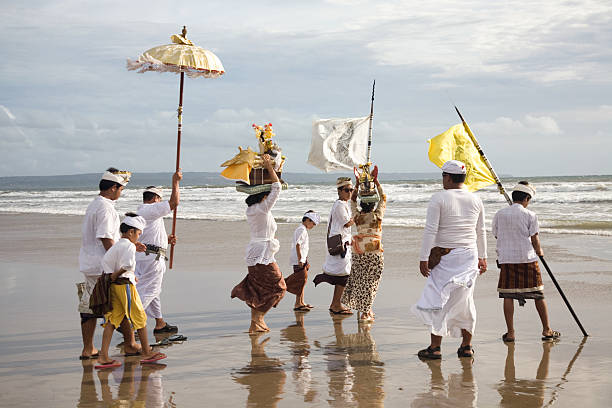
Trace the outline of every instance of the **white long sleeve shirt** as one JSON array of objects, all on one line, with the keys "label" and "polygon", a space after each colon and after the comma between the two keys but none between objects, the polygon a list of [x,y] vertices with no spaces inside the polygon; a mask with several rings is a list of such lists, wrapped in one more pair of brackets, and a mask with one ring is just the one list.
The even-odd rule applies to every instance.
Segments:
[{"label": "white long sleeve shirt", "polygon": [[487,248],[485,226],[485,215],[483,203],[479,197],[465,189],[449,189],[434,194],[431,199],[427,211],[426,222],[420,256],[421,261],[428,260],[431,249],[436,246],[444,248],[477,248],[479,258],[486,258]]},{"label": "white long sleeve shirt", "polygon": [[247,220],[250,230],[251,239],[246,249],[246,262],[247,266],[253,266],[257,264],[267,265],[276,262],[274,255],[278,251],[280,246],[279,242],[275,237],[275,233],[277,229],[277,225],[275,220],[271,213],[272,209],[279,197],[281,186],[280,182],[271,183],[271,191],[265,199],[258,203],[249,206],[246,211]]}]

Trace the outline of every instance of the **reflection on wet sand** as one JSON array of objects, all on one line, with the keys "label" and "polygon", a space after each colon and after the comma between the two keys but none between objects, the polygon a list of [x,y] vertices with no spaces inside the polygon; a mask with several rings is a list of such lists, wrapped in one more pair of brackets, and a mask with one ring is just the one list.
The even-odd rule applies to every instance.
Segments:
[{"label": "reflection on wet sand", "polygon": [[281,338],[281,342],[290,342],[290,348],[292,356],[292,377],[295,383],[296,393],[304,397],[304,402],[313,402],[317,394],[312,376],[312,368],[308,359],[310,352],[310,347],[304,325],[304,313],[300,312],[295,312],[296,323],[288,326],[280,332]]},{"label": "reflection on wet sand", "polygon": [[283,363],[278,358],[271,358],[266,355],[264,346],[271,339],[268,337],[260,341],[260,338],[266,334],[258,333],[250,336],[251,344],[251,361],[244,367],[231,373],[234,381],[245,386],[248,390],[247,407],[276,407],[281,398],[286,377],[286,375],[282,367]]},{"label": "reflection on wet sand", "polygon": [[335,341],[324,346],[322,350],[327,360],[327,374],[329,378],[328,390],[329,394],[328,401],[331,406],[344,406],[348,403],[369,406],[384,406],[385,393],[383,389],[384,377],[384,364],[377,353],[375,343],[370,331],[370,324],[358,325],[358,333],[344,334],[342,324],[346,316],[338,315],[333,317]]},{"label": "reflection on wet sand", "polygon": [[[76,407],[134,406],[151,407],[165,406],[176,407],[171,398],[165,402],[164,398],[161,372],[167,365],[161,364],[140,365],[139,360],[136,356],[135,358],[126,358],[122,366],[112,370],[94,370],[95,360],[82,361],[83,371],[82,375],[80,396]],[[96,388],[96,376],[100,386],[100,393]]]},{"label": "reflection on wet sand", "polygon": [[451,373],[446,382],[441,369],[442,360],[424,360],[431,372],[430,391],[418,394],[413,401],[411,407],[476,407],[478,390],[472,369],[473,361],[468,358],[460,358],[462,369],[461,373]]},{"label": "reflection on wet sand", "polygon": [[505,407],[542,407],[545,399],[546,383],[546,378],[548,377],[550,357],[550,350],[554,346],[555,342],[542,342],[542,356],[536,372],[536,376],[534,380],[520,379],[516,379],[514,355],[515,347],[515,343],[505,343],[508,348],[504,372],[504,380],[498,385],[498,391],[501,396],[500,406]]}]

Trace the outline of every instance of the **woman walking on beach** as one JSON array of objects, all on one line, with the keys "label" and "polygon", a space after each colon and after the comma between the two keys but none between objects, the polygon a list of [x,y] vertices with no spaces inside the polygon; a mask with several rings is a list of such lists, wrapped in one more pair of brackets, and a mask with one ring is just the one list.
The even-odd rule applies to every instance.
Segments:
[{"label": "woman walking on beach", "polygon": [[331,255],[328,249],[325,262],[322,267],[323,273],[317,275],[314,279],[315,286],[322,282],[326,282],[334,286],[334,292],[329,311],[334,314],[353,314],[350,310],[343,307],[340,300],[349,275],[351,270],[351,249],[350,245],[351,237],[351,227],[354,223],[351,214],[349,206],[347,202],[350,198],[353,188],[351,178],[347,177],[339,177],[337,180],[337,188],[338,198],[331,209],[327,235],[329,241],[329,237],[340,236],[342,248],[342,253]]},{"label": "woman walking on beach", "polygon": [[360,320],[374,320],[374,314],[372,310],[372,305],[375,298],[384,267],[383,249],[381,240],[382,230],[382,221],[386,207],[386,197],[378,180],[378,170],[376,166],[372,173],[379,197],[378,203],[360,201],[361,211],[357,206],[357,197],[359,189],[359,177],[356,181],[356,187],[352,194],[350,204],[358,234],[353,237],[352,248],[351,272],[346,285],[341,301],[350,308],[360,311]]},{"label": "woman walking on beach", "polygon": [[281,184],[275,172],[269,155],[265,154],[262,157],[264,167],[268,172],[273,182],[270,186],[270,191],[251,195],[245,200],[248,206],[246,214],[250,230],[251,239],[246,249],[246,261],[248,269],[248,275],[231,291],[231,298],[236,297],[244,301],[251,309],[251,324],[248,333],[266,332],[270,330],[264,320],[265,313],[278,304],[284,295],[286,288],[285,282],[277,264],[274,256],[279,249],[279,242],[275,237],[277,225],[271,211],[279,196],[281,189]]}]

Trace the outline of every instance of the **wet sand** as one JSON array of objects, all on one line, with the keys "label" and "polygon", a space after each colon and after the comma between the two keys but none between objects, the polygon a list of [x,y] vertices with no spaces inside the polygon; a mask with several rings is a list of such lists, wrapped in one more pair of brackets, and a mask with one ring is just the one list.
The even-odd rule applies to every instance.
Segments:
[{"label": "wet sand", "polygon": [[[174,269],[166,274],[162,301],[167,321],[178,325],[188,341],[163,348],[169,358],[154,367],[140,367],[137,357],[122,358],[116,345],[122,338],[115,334],[110,354],[124,363],[122,368],[104,372],[93,370],[93,361],[78,361],[81,345],[75,285],[81,278],[77,265],[81,216],[5,215],[0,215],[0,308],[0,404],[4,406],[68,406],[93,407],[140,401],[149,406],[413,406],[417,407],[494,406],[522,407],[557,406],[607,407],[612,396],[612,248],[610,238],[593,236],[541,235],[547,260],[590,335],[586,342],[547,275],[543,275],[552,327],[564,334],[559,343],[541,343],[541,327],[532,301],[515,312],[517,342],[507,346],[499,339],[505,327],[496,288],[498,272],[494,265],[494,241],[489,242],[489,271],[478,279],[475,296],[478,313],[474,363],[455,357],[459,339],[444,339],[442,361],[423,363],[414,354],[428,342],[428,332],[408,311],[417,299],[425,281],[416,270],[422,229],[385,228],[385,270],[375,305],[376,323],[359,326],[355,317],[331,317],[327,310],[333,289],[328,285],[307,285],[306,300],[317,307],[306,315],[292,312],[294,296],[289,294],[266,318],[272,332],[259,336],[248,336],[249,314],[245,304],[229,297],[230,290],[247,273],[242,257],[249,233],[245,223],[178,220],[178,240]],[[323,263],[325,224],[311,231],[311,280]],[[288,276],[288,244],[295,225],[279,224],[281,250],[277,256],[281,270]],[[101,344],[101,329],[96,330],[96,346]]]}]

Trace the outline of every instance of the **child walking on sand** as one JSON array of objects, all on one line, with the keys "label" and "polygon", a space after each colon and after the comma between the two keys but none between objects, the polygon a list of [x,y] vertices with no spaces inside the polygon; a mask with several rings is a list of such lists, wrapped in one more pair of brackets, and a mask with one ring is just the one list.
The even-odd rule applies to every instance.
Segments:
[{"label": "child walking on sand", "polygon": [[312,305],[304,303],[304,288],[307,281],[307,275],[309,268],[307,257],[309,249],[309,238],[308,231],[320,222],[320,216],[311,209],[304,214],[301,224],[297,228],[294,233],[291,251],[290,261],[293,268],[293,274],[286,278],[285,282],[287,286],[287,291],[296,295],[294,307],[294,311],[306,312],[313,308]]},{"label": "child walking on sand", "polygon": [[113,332],[121,324],[124,319],[128,319],[133,328],[137,330],[142,348],[142,364],[151,363],[166,358],[166,354],[153,352],[148,342],[146,327],[146,316],[139,296],[135,287],[135,255],[136,249],[135,244],[140,236],[146,224],[145,219],[132,213],[128,213],[120,225],[121,238],[108,250],[102,259],[103,277],[98,281],[97,285],[103,284],[104,279],[109,279],[106,275],[110,275],[110,287],[108,290],[111,309],[104,316],[105,320],[101,351],[96,369],[112,368],[121,366],[121,362],[109,358],[108,353]]}]

